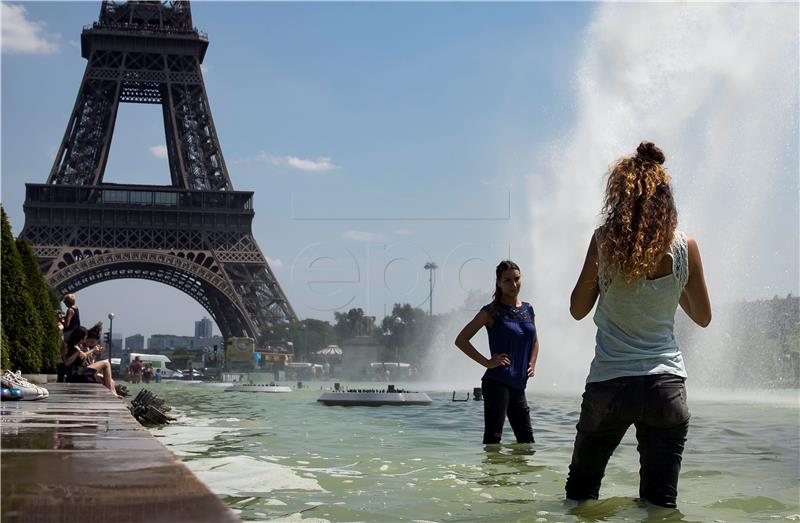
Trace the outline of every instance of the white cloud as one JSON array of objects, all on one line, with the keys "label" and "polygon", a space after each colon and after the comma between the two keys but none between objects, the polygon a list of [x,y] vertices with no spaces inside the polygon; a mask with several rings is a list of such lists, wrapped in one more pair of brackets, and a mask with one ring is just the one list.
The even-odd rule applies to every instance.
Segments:
[{"label": "white cloud", "polygon": [[201,64],[201,71],[203,75],[208,75],[210,71],[210,67],[209,66],[205,64]]},{"label": "white cloud", "polygon": [[257,160],[271,163],[274,165],[282,165],[308,172],[323,172],[332,170],[338,168],[332,162],[330,157],[320,156],[315,160],[303,159],[293,156],[276,156],[262,152],[255,156]]},{"label": "white cloud", "polygon": [[157,145],[149,147],[149,150],[154,157],[161,159],[167,159],[168,155],[167,147],[164,145]]},{"label": "white cloud", "polygon": [[23,5],[0,2],[0,17],[2,21],[2,52],[16,54],[41,54],[52,53],[58,50],[58,45],[49,39],[57,35],[47,35],[42,33],[45,26],[45,22],[32,21],[27,18],[27,11]]},{"label": "white cloud", "polygon": [[274,269],[281,268],[284,266],[282,260],[280,259],[273,259],[267,256],[266,258],[270,268]]},{"label": "white cloud", "polygon": [[393,232],[397,235],[405,236],[413,234],[411,233],[413,232],[408,229],[402,228],[404,229],[399,229]]},{"label": "white cloud", "polygon": [[382,241],[382,236],[378,234],[364,231],[348,230],[342,234],[343,238],[359,241]]}]

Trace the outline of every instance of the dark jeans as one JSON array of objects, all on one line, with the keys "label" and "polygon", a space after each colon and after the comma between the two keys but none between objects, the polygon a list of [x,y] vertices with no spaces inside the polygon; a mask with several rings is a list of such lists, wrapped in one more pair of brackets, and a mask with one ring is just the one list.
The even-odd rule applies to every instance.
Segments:
[{"label": "dark jeans", "polygon": [[67,383],[95,383],[97,370],[87,366],[77,365],[69,367],[65,367],[65,377],[64,381]]},{"label": "dark jeans", "polygon": [[662,374],[658,375],[627,377],[587,384],[584,392],[574,449],[566,486],[566,498],[574,500],[597,499],[601,483],[608,460],[631,424],[635,425],[640,459],[640,497],[656,505],[676,508],[677,485],[690,414],[687,407],[684,379],[675,375]]},{"label": "dark jeans", "polygon": [[68,371],[67,367],[63,363],[59,363],[57,369],[57,383],[61,383],[65,382],[65,379],[67,375]]},{"label": "dark jeans", "polygon": [[500,443],[502,432],[506,416],[507,416],[518,443],[534,443],[534,439],[528,404],[524,390],[519,390],[498,382],[486,379],[481,381],[484,401],[484,416],[485,426],[483,444]]}]

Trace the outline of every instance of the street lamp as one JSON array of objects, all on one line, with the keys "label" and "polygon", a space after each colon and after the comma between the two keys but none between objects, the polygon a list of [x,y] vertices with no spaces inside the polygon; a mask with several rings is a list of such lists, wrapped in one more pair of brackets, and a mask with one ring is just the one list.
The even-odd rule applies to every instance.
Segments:
[{"label": "street lamp", "polygon": [[394,321],[397,327],[395,332],[398,334],[397,338],[395,339],[396,359],[398,371],[400,366],[399,352],[399,348],[402,338],[402,328],[399,326],[403,325],[403,320],[400,316],[395,316]]},{"label": "street lamp", "polygon": [[308,327],[306,323],[301,322],[300,327],[303,333],[303,349],[302,347],[303,359],[305,360],[309,352],[308,345]]},{"label": "street lamp", "polygon": [[109,325],[109,337],[108,341],[109,347],[108,358],[110,367],[112,363],[111,360],[113,352],[113,321],[115,314],[112,312],[108,313]]},{"label": "street lamp", "polygon": [[432,316],[432,301],[433,279],[433,271],[439,267],[435,262],[429,262],[425,264],[424,269],[429,270],[429,316]]}]

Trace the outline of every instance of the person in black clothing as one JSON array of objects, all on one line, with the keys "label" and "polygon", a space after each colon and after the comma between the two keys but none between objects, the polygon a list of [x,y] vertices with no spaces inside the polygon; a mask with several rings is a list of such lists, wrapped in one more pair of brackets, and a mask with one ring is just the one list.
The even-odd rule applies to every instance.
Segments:
[{"label": "person in black clothing", "polygon": [[64,304],[67,306],[67,310],[63,320],[63,335],[65,340],[68,339],[72,330],[81,325],[80,320],[80,315],[79,310],[76,304],[76,298],[75,294],[67,294],[63,300]]},{"label": "person in black clothing", "polygon": [[95,362],[96,356],[103,351],[103,347],[99,343],[100,339],[102,336],[102,322],[97,322],[94,326],[88,329],[86,337],[82,344],[82,348],[85,353],[89,353],[84,361],[87,366]]},{"label": "person in black clothing", "polygon": [[[519,265],[506,259],[496,267],[496,286],[493,301],[481,309],[472,321],[463,328],[454,344],[470,358],[488,369],[482,379],[482,392],[484,400],[484,416],[485,426],[483,444],[500,443],[504,423],[507,416],[518,443],[535,443],[525,389],[529,378],[534,376],[539,347],[532,305],[519,299],[522,282]],[[484,326],[487,330],[491,357],[486,359],[469,341]]]},{"label": "person in black clothing", "polygon": [[101,382],[110,390],[115,397],[120,398],[115,389],[115,384],[112,378],[109,360],[103,360],[88,364],[88,358],[100,352],[96,348],[85,352],[81,348],[81,343],[85,341],[87,334],[86,328],[78,326],[71,331],[69,337],[63,342],[61,354],[62,359],[67,371],[67,381],[83,381],[87,380]]}]

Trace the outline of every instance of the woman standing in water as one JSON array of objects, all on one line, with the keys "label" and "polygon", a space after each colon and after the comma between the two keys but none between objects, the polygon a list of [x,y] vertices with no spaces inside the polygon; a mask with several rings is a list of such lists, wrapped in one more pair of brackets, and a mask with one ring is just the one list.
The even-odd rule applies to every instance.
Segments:
[{"label": "woman standing in water", "polygon": [[[518,300],[522,281],[519,267],[513,261],[503,261],[496,267],[496,286],[492,302],[481,309],[472,321],[461,330],[454,344],[469,357],[488,369],[482,379],[485,429],[483,439],[483,444],[500,443],[506,415],[507,416],[518,443],[534,443],[534,438],[525,391],[527,380],[534,375],[539,346],[534,320],[534,311],[531,304]],[[487,360],[469,341],[483,327],[487,328],[491,357]]]},{"label": "woman standing in water", "polygon": [[598,300],[594,321],[597,326],[595,354],[587,379],[566,488],[566,498],[574,500],[597,499],[608,460],[631,424],[635,425],[640,457],[640,497],[656,505],[675,508],[678,479],[689,419],[684,383],[686,376],[683,359],[674,336],[674,315],[679,304],[694,322],[703,327],[711,322],[711,310],[699,250],[696,241],[677,229],[677,213],[668,175],[662,167],[666,156],[652,142],[641,142],[634,156],[621,158],[613,165],[608,177],[603,210],[604,222],[591,239],[583,268],[571,296],[570,313],[579,320],[586,316]]}]

